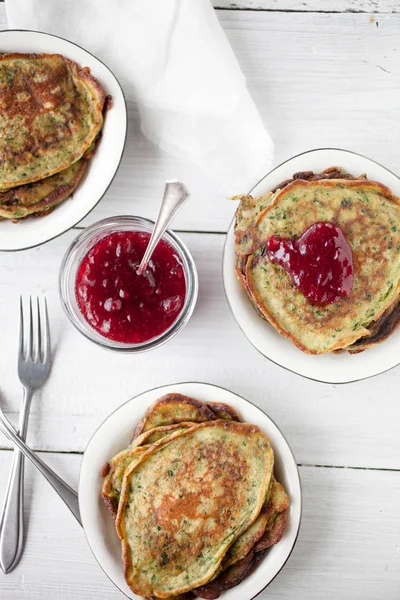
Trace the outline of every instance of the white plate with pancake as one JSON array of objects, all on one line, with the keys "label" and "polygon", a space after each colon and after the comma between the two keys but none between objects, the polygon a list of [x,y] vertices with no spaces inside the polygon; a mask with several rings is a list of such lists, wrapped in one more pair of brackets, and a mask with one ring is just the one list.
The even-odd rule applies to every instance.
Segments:
[{"label": "white plate with pancake", "polygon": [[[352,382],[368,378],[384,372],[400,364],[400,328],[381,344],[357,354],[351,354],[344,352],[336,354],[312,355],[306,354],[299,350],[287,339],[282,336],[266,321],[257,314],[247,295],[242,289],[235,275],[235,263],[234,220],[228,232],[223,255],[223,276],[225,292],[230,308],[237,323],[248,339],[259,352],[275,363],[297,374],[319,382],[339,384]],[[398,176],[374,161],[351,151],[336,149],[317,149],[300,154],[286,161],[267,174],[249,193],[254,197],[260,196],[273,189],[282,181],[291,178],[295,172],[311,170],[318,174],[330,166],[338,166],[355,176],[365,172],[369,179],[381,182],[391,189],[395,195],[400,196],[400,180]]]},{"label": "white plate with pancake", "polygon": [[287,561],[295,545],[299,531],[302,505],[300,479],[295,459],[285,438],[273,421],[260,409],[248,401],[225,389],[205,383],[180,383],[152,389],[139,395],[121,406],[105,420],[92,437],[85,451],[80,473],[79,490],[79,504],[82,523],[88,542],[94,555],[104,572],[119,589],[130,598],[138,598],[125,583],[121,561],[121,546],[115,530],[114,522],[101,498],[102,479],[100,475],[101,468],[110,458],[129,444],[134,427],[150,404],[167,393],[177,392],[205,402],[221,402],[228,403],[239,412],[244,421],[257,424],[269,438],[275,453],[275,473],[277,478],[284,486],[290,498],[290,512],[283,538],[278,544],[272,547],[254,572],[239,585],[221,594],[221,599],[232,600],[251,600],[271,582]]},{"label": "white plate with pancake", "polygon": [[107,66],[87,51],[73,43],[53,35],[33,31],[13,30],[0,31],[0,53],[58,53],[76,62],[83,67],[89,67],[94,77],[99,81],[106,93],[112,97],[112,107],[106,114],[102,134],[102,138],[83,178],[70,198],[61,203],[54,211],[44,217],[23,219],[16,224],[9,221],[0,221],[0,251],[13,251],[26,249],[39,245],[52,239],[63,233],[81,221],[96,205],[107,191],[118,169],[122,156],[126,138],[127,126],[127,112],[125,98],[121,87],[116,78]]}]

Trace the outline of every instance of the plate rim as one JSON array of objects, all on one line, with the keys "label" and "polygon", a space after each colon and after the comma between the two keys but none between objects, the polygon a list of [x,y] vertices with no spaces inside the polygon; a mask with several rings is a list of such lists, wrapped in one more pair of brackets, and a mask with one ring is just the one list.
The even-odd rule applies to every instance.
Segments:
[{"label": "plate rim", "polygon": [[[144,394],[173,386],[190,385],[196,385],[205,386],[211,388],[217,388],[225,392],[232,394],[261,411],[266,418],[274,425],[282,437],[291,455],[296,468],[295,473],[296,473],[299,490],[298,505],[299,503],[299,515],[296,533],[291,547],[284,561],[276,573],[264,587],[248,600],[253,600],[266,589],[283,569],[291,556],[297,543],[301,527],[303,512],[303,496],[302,483],[299,470],[299,466],[297,462],[291,447],[286,437],[283,433],[281,429],[271,417],[261,408],[255,403],[223,386],[202,381],[180,381],[157,386],[142,391],[128,399],[113,410],[94,431],[85,447],[79,471],[78,486],[78,502],[80,510],[80,498],[81,478],[86,452],[95,436],[107,421],[119,410],[124,406],[137,399]],[[89,541],[86,530],[82,521],[82,527],[85,537],[88,546],[99,567],[109,580],[126,598],[130,598],[111,578],[100,563]]]},{"label": "plate rim", "polygon": [[[397,363],[377,373],[360,377],[346,381],[331,381],[323,380],[300,373],[293,369],[281,364],[265,354],[261,349],[256,346],[241,326],[232,307],[226,286],[225,273],[225,259],[227,252],[227,245],[233,233],[235,221],[235,214],[229,224],[224,243],[222,257],[222,278],[225,297],[232,315],[236,324],[245,337],[257,352],[272,363],[281,368],[289,372],[308,380],[327,385],[345,385],[352,384],[377,377],[394,369],[400,365],[400,361]],[[358,156],[375,164],[389,172],[400,181],[400,176],[377,161],[355,151],[334,147],[319,147],[298,153],[289,158],[277,165],[262,177],[259,180],[248,192],[249,195],[268,177],[279,168],[299,157],[304,155],[322,151],[330,151],[341,152]]]},{"label": "plate rim", "polygon": [[124,109],[124,121],[125,127],[124,138],[120,155],[117,166],[113,175],[102,194],[93,206],[73,225],[68,227],[62,231],[40,242],[30,245],[12,249],[8,248],[5,249],[0,247],[0,252],[20,252],[38,247],[47,243],[59,237],[74,228],[94,210],[107,192],[112,184],[119,170],[121,164],[125,149],[128,131],[128,121],[127,100],[123,88],[118,79],[110,68],[104,62],[91,52],[80,45],[61,36],[37,30],[13,28],[0,31],[0,36],[10,32],[25,33],[31,33],[52,38],[56,38],[74,46],[87,53],[104,66],[115,80],[121,92]]}]

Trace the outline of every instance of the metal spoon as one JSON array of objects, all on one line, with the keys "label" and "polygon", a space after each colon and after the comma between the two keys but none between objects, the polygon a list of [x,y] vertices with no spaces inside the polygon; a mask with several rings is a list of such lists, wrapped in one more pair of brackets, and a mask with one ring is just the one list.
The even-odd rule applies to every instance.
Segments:
[{"label": "metal spoon", "polygon": [[149,261],[158,243],[166,230],[180,209],[189,197],[189,193],[183,183],[175,180],[171,180],[166,182],[163,198],[158,216],[150,240],[140,264],[137,270],[137,275],[143,275],[147,267]]}]

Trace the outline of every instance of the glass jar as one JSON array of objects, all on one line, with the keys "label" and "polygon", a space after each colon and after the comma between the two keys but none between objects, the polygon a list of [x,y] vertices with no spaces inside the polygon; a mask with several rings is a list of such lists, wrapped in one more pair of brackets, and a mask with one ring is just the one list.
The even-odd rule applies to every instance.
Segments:
[{"label": "glass jar", "polygon": [[71,323],[84,335],[92,341],[105,348],[122,352],[138,353],[153,349],[165,343],[183,329],[193,312],[196,303],[198,292],[198,279],[196,267],[192,257],[185,245],[173,231],[166,231],[162,239],[173,248],[178,257],[184,272],[186,287],[186,294],[183,307],[173,323],[167,329],[157,336],[139,343],[126,343],[112,340],[103,335],[90,325],[80,310],[76,296],[76,280],[79,267],[84,257],[97,242],[112,233],[124,231],[137,231],[151,233],[154,227],[154,221],[135,216],[116,216],[99,221],[88,227],[80,233],[67,250],[62,261],[59,277],[59,289],[62,305]]}]

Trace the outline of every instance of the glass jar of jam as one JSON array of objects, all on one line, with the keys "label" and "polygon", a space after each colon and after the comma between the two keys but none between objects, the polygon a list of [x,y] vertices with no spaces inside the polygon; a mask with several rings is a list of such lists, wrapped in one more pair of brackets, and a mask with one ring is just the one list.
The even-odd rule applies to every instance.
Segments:
[{"label": "glass jar of jam", "polygon": [[160,346],[179,332],[189,320],[196,302],[198,290],[198,280],[195,264],[187,248],[173,232],[167,231],[156,248],[144,275],[138,275],[137,270],[148,243],[154,225],[152,221],[140,217],[122,216],[102,220],[84,230],[75,240],[67,251],[62,262],[59,281],[60,295],[65,312],[74,326],[89,339],[106,348],[130,352],[141,352]]}]

